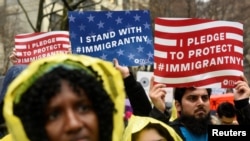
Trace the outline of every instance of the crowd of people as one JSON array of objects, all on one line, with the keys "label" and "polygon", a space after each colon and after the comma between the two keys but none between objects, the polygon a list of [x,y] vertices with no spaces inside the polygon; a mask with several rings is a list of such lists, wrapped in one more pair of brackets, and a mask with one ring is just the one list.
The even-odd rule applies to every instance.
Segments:
[{"label": "crowd of people", "polygon": [[[234,90],[234,104],[230,103],[223,103],[217,108],[216,117],[212,117],[210,109],[210,104],[211,88],[198,88],[192,87],[174,88],[173,94],[174,100],[173,110],[168,110],[166,106],[165,99],[166,93],[164,84],[153,84],[154,78],[153,76],[150,83],[149,100],[143,86],[136,80],[128,67],[120,65],[118,60],[114,59],[113,63],[89,56],[70,54],[62,54],[41,59],[34,61],[28,65],[19,67],[14,71],[10,69],[10,74],[7,73],[3,84],[4,88],[0,95],[2,106],[3,119],[2,124],[6,125],[7,132],[2,134],[1,141],[45,141],[70,141],[77,140],[100,141],[145,141],[145,139],[152,141],[208,141],[208,125],[217,124],[225,124],[250,125],[250,107],[249,102],[250,90],[247,79],[241,75],[242,80],[236,82]],[[128,121],[124,121],[125,103],[126,96],[132,105],[133,112]],[[14,53],[9,57],[13,61],[17,59]]]}]

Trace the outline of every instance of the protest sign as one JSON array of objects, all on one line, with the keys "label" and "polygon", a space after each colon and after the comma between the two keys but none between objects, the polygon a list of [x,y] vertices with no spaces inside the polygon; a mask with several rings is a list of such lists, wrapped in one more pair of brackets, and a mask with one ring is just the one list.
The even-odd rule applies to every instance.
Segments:
[{"label": "protest sign", "polygon": [[51,31],[49,32],[39,32],[35,33],[19,34],[15,36],[15,49],[17,58],[18,58],[15,64],[28,64],[33,61],[38,59],[53,55],[62,53],[65,54],[69,53],[70,48],[69,33],[68,31]]},{"label": "protest sign", "polygon": [[170,87],[199,87],[222,88],[233,88],[235,81],[239,80],[241,75],[243,75],[243,26],[240,22],[210,20],[204,19],[180,18],[157,18],[155,21],[155,46],[154,59],[155,63],[154,66],[155,82],[164,83]]},{"label": "protest sign", "polygon": [[133,11],[80,11],[82,12],[71,11],[68,13],[69,23],[70,38],[72,46],[72,54],[83,54],[91,56],[96,57],[109,61],[113,61],[113,58],[118,58],[120,65],[130,66],[153,65],[153,41],[150,14],[148,10],[137,10]]}]

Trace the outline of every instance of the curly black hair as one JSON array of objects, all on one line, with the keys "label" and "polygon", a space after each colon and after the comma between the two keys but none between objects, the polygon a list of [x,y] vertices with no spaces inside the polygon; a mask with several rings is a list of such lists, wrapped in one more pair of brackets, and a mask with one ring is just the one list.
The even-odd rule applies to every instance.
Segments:
[{"label": "curly black hair", "polygon": [[88,69],[92,71],[96,76],[90,75],[89,72],[85,71],[82,69],[68,69],[64,67],[59,66],[36,80],[21,97],[20,103],[14,105],[14,114],[20,118],[24,127],[26,133],[28,137],[31,141],[48,141],[48,137],[45,130],[45,125],[46,121],[45,114],[45,109],[50,99],[55,96],[55,94],[59,92],[61,88],[61,80],[67,80],[75,93],[80,94],[80,90],[78,89],[83,89],[93,105],[93,108],[96,113],[98,117],[99,123],[99,141],[112,141],[113,121],[113,115],[115,111],[114,103],[113,102],[103,87],[103,81],[99,75],[89,67]]}]

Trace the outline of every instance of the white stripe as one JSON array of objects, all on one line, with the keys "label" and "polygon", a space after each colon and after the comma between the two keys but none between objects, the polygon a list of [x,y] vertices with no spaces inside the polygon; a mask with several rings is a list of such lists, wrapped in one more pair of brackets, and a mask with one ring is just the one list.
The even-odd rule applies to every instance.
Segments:
[{"label": "white stripe", "polygon": [[18,49],[26,49],[26,45],[15,45],[15,48]]},{"label": "white stripe", "polygon": [[231,39],[236,40],[242,42],[243,42],[243,36],[238,34],[232,33],[226,33],[226,39]]},{"label": "white stripe", "polygon": [[154,50],[154,56],[160,58],[167,58],[167,52],[166,51],[162,51]]},{"label": "white stripe", "polygon": [[63,34],[69,36],[69,32],[67,31],[54,31],[52,32],[48,32],[38,35],[36,35],[32,37],[26,37],[19,39],[20,38],[15,38],[15,42],[24,42],[36,40],[46,37],[51,36],[49,35],[54,35],[55,37],[59,35],[57,34]]},{"label": "white stripe", "polygon": [[230,75],[231,76],[238,76],[242,75],[242,71],[236,70],[221,70],[219,71],[215,71],[202,74],[191,76],[186,77],[172,78],[166,78],[155,75],[155,77],[154,81],[159,83],[163,83],[166,82],[170,84],[188,83],[191,82],[200,81],[202,79],[206,79],[215,77],[220,76]]},{"label": "white stripe", "polygon": [[155,63],[154,61],[154,67],[153,65],[154,69],[156,69],[157,65],[156,61]]},{"label": "white stripe", "polygon": [[69,42],[69,38],[67,37],[56,37],[56,41],[65,41]]},{"label": "white stripe", "polygon": [[178,20],[183,20],[192,19],[190,18],[171,18],[159,17],[159,19],[168,20],[173,20],[171,21]]},{"label": "white stripe", "polygon": [[70,45],[68,44],[63,44],[62,47],[65,48],[70,48]]},{"label": "white stripe", "polygon": [[243,48],[239,46],[234,46],[234,52],[236,52],[240,54],[243,54]]},{"label": "white stripe", "polygon": [[221,88],[222,87],[222,83],[213,83],[211,84],[200,86],[200,88]]},{"label": "white stripe", "polygon": [[158,44],[169,46],[176,46],[177,44],[177,40],[173,39],[166,39],[155,37],[155,43]]},{"label": "white stripe", "polygon": [[197,31],[211,28],[220,27],[225,27],[225,26],[229,27],[233,27],[238,29],[243,30],[243,24],[237,22],[221,21],[213,21],[211,22],[210,22],[198,24],[186,26],[175,26],[177,27],[170,26],[166,26],[160,25],[156,23],[155,26],[155,31],[157,31],[169,33],[183,33]]}]

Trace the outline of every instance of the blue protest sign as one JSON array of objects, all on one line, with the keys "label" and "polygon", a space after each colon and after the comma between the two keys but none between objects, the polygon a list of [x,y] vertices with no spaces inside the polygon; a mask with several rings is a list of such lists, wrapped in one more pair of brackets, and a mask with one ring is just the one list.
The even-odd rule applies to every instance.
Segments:
[{"label": "blue protest sign", "polygon": [[112,61],[116,57],[121,65],[130,66],[153,65],[153,42],[151,22],[150,18],[150,14],[148,10],[135,10],[133,11],[80,11],[82,12],[71,11],[68,13],[69,25],[70,38],[72,47],[72,54],[83,54],[91,56],[100,58],[108,61]]}]

